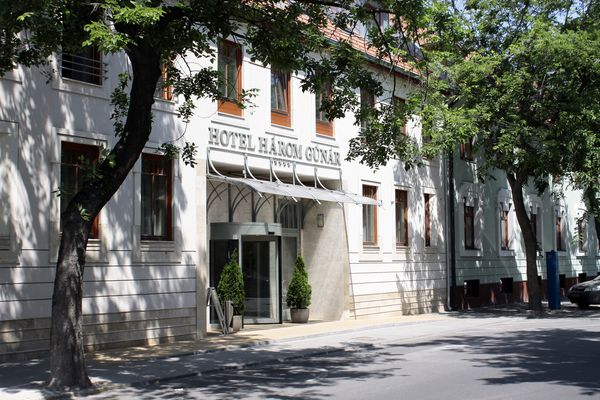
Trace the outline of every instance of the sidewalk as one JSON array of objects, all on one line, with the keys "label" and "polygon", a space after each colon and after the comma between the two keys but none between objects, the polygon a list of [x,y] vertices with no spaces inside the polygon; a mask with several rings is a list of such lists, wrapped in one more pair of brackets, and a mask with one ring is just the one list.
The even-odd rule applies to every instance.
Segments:
[{"label": "sidewalk", "polygon": [[[104,390],[125,385],[142,385],[152,382],[213,372],[221,370],[265,363],[275,359],[279,360],[305,356],[333,350],[327,347],[314,347],[295,352],[293,346],[283,346],[287,343],[345,332],[353,332],[380,327],[409,325],[445,319],[449,316],[444,313],[357,320],[347,320],[331,322],[311,322],[307,324],[250,325],[238,333],[224,336],[212,331],[206,338],[195,341],[185,341],[154,346],[132,347],[121,349],[93,352],[85,356],[89,375],[97,390]],[[43,385],[48,378],[48,359],[0,364],[0,399],[24,400],[62,398],[59,394],[46,390]],[[267,351],[266,344],[281,344],[277,351]]]}]

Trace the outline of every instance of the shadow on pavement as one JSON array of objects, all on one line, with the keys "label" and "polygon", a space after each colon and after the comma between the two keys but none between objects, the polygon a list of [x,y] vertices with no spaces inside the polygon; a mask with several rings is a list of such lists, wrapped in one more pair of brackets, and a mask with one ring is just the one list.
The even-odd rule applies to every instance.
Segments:
[{"label": "shadow on pavement", "polygon": [[527,383],[549,383],[565,385],[581,388],[581,395],[600,396],[600,381],[598,377],[598,362],[600,358],[600,332],[577,329],[569,329],[567,322],[564,328],[559,329],[510,331],[502,335],[457,337],[452,337],[413,344],[391,345],[397,349],[427,346],[443,346],[444,350],[457,353],[457,357],[470,361],[473,365],[503,370],[501,376],[481,379],[489,385],[497,385]]},{"label": "shadow on pavement", "polygon": [[[137,384],[119,390],[118,394],[105,393],[91,397],[95,399],[137,398],[150,399],[180,399],[259,398],[293,399],[322,397],[321,388],[331,386],[342,380],[365,381],[393,376],[395,370],[390,364],[402,361],[402,355],[387,353],[380,347],[364,343],[349,343],[344,349],[334,348],[314,348],[280,352],[263,349],[251,349],[247,355],[250,359],[254,356],[259,362],[247,364],[243,369],[229,368],[198,375],[193,374],[193,365],[190,365],[190,376],[144,384]],[[272,361],[264,362],[265,353],[269,353]]]},{"label": "shadow on pavement", "polygon": [[[506,317],[511,317],[536,318],[529,310],[527,303],[513,303],[513,304],[474,308],[473,309],[449,312],[447,315],[457,318],[483,318]],[[562,302],[560,310],[550,310],[545,306],[543,315],[537,318],[577,318],[583,317],[588,318],[600,318],[600,306],[591,306],[586,310],[579,309],[573,304]]]}]

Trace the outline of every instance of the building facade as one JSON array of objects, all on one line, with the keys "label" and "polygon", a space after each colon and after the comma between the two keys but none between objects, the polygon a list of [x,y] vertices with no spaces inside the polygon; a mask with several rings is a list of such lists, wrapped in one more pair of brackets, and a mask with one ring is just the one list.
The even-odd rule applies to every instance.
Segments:
[{"label": "building facade", "polygon": [[[84,340],[89,349],[153,343],[203,337],[215,322],[206,302],[207,287],[216,286],[223,266],[236,250],[244,276],[246,299],[245,323],[280,323],[290,318],[284,299],[297,255],[304,257],[313,289],[311,320],[331,320],[429,312],[445,309],[453,295],[461,307],[524,299],[524,256],[506,184],[499,171],[497,181],[479,184],[473,162],[454,156],[455,175],[447,176],[447,159],[424,160],[421,166],[408,171],[395,159],[375,172],[355,161],[347,161],[348,141],[361,133],[352,114],[330,122],[318,109],[322,95],[301,91],[301,76],[284,73],[253,62],[243,47],[227,39],[215,42],[219,54],[212,67],[225,73],[224,91],[234,98],[244,89],[259,89],[252,107],[241,109],[234,103],[199,100],[197,113],[187,125],[176,117],[178,102],[167,87],[157,91],[152,135],[133,172],[96,219],[88,246],[84,288]],[[33,357],[47,353],[53,280],[61,229],[60,213],[88,166],[116,142],[110,115],[110,93],[128,65],[123,55],[105,56],[93,51],[82,55],[56,55],[46,70],[17,68],[0,79],[0,287],[0,359]],[[559,243],[566,284],[597,273],[600,257],[592,223],[587,224],[583,247],[571,244],[574,220],[581,206],[577,192],[553,202],[549,195],[528,197],[544,251]],[[159,150],[161,143],[176,142],[183,136],[200,146],[195,169],[165,158]],[[388,93],[365,101],[375,107],[395,100],[389,91],[396,86],[400,98],[408,94],[412,83],[402,74],[377,73]],[[405,133],[418,143],[422,141],[417,117],[407,123]],[[456,263],[450,261],[449,243],[455,243]],[[454,210],[454,232],[450,232],[450,207]],[[209,60],[191,60],[201,66],[211,65]],[[457,190],[449,194],[449,179]]]}]

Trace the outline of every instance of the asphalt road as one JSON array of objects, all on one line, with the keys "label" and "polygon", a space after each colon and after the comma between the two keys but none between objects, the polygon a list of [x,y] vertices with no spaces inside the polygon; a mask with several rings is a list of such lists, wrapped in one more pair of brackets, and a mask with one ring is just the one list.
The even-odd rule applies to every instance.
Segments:
[{"label": "asphalt road", "polygon": [[[240,369],[234,364],[224,370],[197,376],[192,369],[189,376],[150,384],[120,388],[85,398],[94,399],[317,399],[328,398],[351,399],[545,399],[600,399],[600,307],[581,312],[573,308],[544,318],[529,318],[524,314],[490,312],[458,313],[442,320],[310,338],[245,350],[246,361]],[[271,357],[252,365],[252,352],[270,353]]]}]

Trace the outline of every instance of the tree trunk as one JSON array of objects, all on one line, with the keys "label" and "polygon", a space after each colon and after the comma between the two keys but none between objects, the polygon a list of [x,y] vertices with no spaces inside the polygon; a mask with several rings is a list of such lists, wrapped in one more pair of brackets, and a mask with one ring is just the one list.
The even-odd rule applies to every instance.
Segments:
[{"label": "tree trunk", "polygon": [[516,214],[518,223],[525,242],[526,258],[527,286],[529,309],[533,311],[537,315],[541,315],[543,311],[541,289],[538,279],[537,256],[537,240],[532,229],[530,220],[525,207],[523,193],[523,187],[527,180],[528,175],[522,172],[514,175],[510,173],[507,173],[508,180],[510,185]]},{"label": "tree trunk", "polygon": [[[49,387],[60,389],[69,387],[84,388],[91,385],[85,365],[82,320],[83,277],[85,262],[87,241],[93,220],[122,184],[139,157],[150,135],[152,122],[152,105],[154,101],[154,91],[161,73],[159,50],[142,42],[127,52],[132,66],[132,81],[129,107],[123,135],[105,160],[114,160],[114,164],[104,161],[98,167],[102,179],[84,183],[82,188],[74,197],[61,217],[63,221],[63,228],[57,261],[52,304],[50,346],[50,375]],[[83,208],[87,213],[86,217],[82,216],[79,208]]]}]

